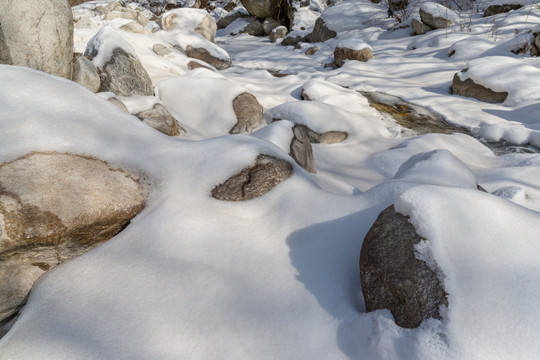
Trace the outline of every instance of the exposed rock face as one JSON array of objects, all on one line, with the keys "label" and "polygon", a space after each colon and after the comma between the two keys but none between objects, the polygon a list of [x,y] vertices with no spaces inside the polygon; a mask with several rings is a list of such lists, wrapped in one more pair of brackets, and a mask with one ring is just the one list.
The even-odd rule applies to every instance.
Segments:
[{"label": "exposed rock face", "polygon": [[160,104],[156,104],[152,109],[141,112],[135,115],[142,121],[146,124],[163,133],[170,136],[176,136],[185,131],[178,123],[176,119]]},{"label": "exposed rock face", "polygon": [[141,185],[137,181],[135,176],[120,170],[113,170],[104,162],[75,155],[52,153],[35,153],[0,166],[0,285],[0,321],[14,314],[23,303],[35,280],[46,270],[65,260],[78,256],[112,237],[124,228],[135,215],[144,208],[144,199]]},{"label": "exposed rock face", "polygon": [[505,101],[508,95],[508,92],[497,92],[476,83],[471,79],[461,80],[458,72],[454,76],[452,84],[452,92],[454,95],[458,95],[476,98],[476,99],[492,103],[500,103]]},{"label": "exposed rock face", "polygon": [[101,71],[102,91],[110,91],[118,95],[127,96],[138,95],[153,96],[153,86],[150,77],[140,62],[132,55],[121,48],[115,48],[110,59],[104,65]]},{"label": "exposed rock face", "polygon": [[422,22],[415,19],[413,19],[412,22],[412,26],[415,31],[417,35],[422,35],[432,30],[434,28]]},{"label": "exposed rock face", "polygon": [[231,201],[242,201],[256,198],[265,194],[281,182],[289,178],[293,171],[292,165],[287,162],[287,161],[266,155],[258,155],[255,165],[244,169],[240,173],[233,176],[220,185],[216,186],[212,191],[212,196],[218,200]]},{"label": "exposed rock face", "polygon": [[194,48],[190,45],[188,45],[185,52],[188,57],[194,58],[205,62],[219,70],[223,70],[228,68],[232,65],[230,59],[221,59],[212,55],[207,49],[203,48]]},{"label": "exposed rock face", "polygon": [[82,55],[80,55],[75,58],[73,65],[73,81],[74,81],[90,90],[95,93],[99,91],[101,84],[101,80],[97,69],[93,63],[89,59]]},{"label": "exposed rock face", "polygon": [[280,1],[276,0],[242,0],[242,3],[248,12],[252,15],[261,19],[272,18],[276,19],[277,17],[280,6]]},{"label": "exposed rock face", "polygon": [[291,142],[291,157],[303,168],[307,171],[312,173],[316,173],[316,169],[313,157],[313,152],[309,135],[308,136],[309,129],[302,125],[296,125],[292,128],[294,136]]},{"label": "exposed rock face", "polygon": [[252,94],[244,92],[237,96],[233,101],[233,109],[238,120],[236,124],[230,131],[231,134],[236,134],[244,132],[250,133],[261,124],[263,117],[263,110],[257,99]]},{"label": "exposed rock face", "polygon": [[389,309],[394,316],[397,325],[407,328],[414,328],[419,326],[423,320],[433,317],[440,318],[439,306],[448,304],[445,291],[438,277],[438,269],[433,269],[425,262],[415,257],[415,245],[421,241],[413,226],[408,222],[408,218],[397,213],[391,205],[381,213],[369,231],[364,240],[361,251],[360,260],[360,273],[363,291],[367,312],[379,309]]},{"label": "exposed rock face", "polygon": [[360,50],[355,50],[344,47],[337,46],[334,52],[334,59],[337,66],[340,67],[345,63],[345,60],[354,60],[361,61],[365,62],[373,58],[373,56],[371,48],[367,47]]},{"label": "exposed rock face", "polygon": [[73,57],[73,19],[70,5],[64,0],[37,0],[33,1],[0,1],[0,59],[3,63],[28,67],[66,78],[71,80],[71,64]]},{"label": "exposed rock face", "polygon": [[516,10],[522,7],[522,5],[518,4],[502,4],[500,5],[491,5],[486,8],[484,12],[484,17],[492,16],[497,14],[504,13],[514,10]]},{"label": "exposed rock face", "polygon": [[279,26],[275,28],[274,28],[271,33],[269,37],[271,42],[275,42],[278,40],[276,39],[284,38],[287,34],[287,28],[284,26]]},{"label": "exposed rock face", "polygon": [[337,36],[336,32],[328,28],[326,24],[320,16],[316,21],[312,32],[310,38],[311,42],[323,42]]},{"label": "exposed rock face", "polygon": [[458,17],[456,13],[449,9],[439,4],[433,3],[426,3],[420,8],[419,12],[422,22],[436,29],[440,29],[449,27],[452,23],[452,20]]}]

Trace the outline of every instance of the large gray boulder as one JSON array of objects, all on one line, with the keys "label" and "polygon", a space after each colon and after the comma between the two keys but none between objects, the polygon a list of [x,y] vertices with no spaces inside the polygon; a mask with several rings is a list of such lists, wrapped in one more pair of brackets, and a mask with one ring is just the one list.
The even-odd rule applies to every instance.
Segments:
[{"label": "large gray boulder", "polygon": [[278,14],[281,4],[281,0],[242,0],[241,2],[249,13],[254,16],[263,19],[270,18],[277,19]]},{"label": "large gray boulder", "polygon": [[420,8],[419,12],[422,22],[436,29],[440,29],[449,27],[453,23],[459,20],[459,15],[452,10],[442,5],[432,2],[425,2]]},{"label": "large gray boulder", "polygon": [[73,19],[71,9],[66,0],[36,0],[32,1],[0,1],[0,59],[1,63],[28,67],[66,78],[71,80],[71,65],[73,54]]},{"label": "large gray boulder", "polygon": [[245,132],[250,133],[262,124],[263,116],[263,109],[254,95],[244,92],[233,99],[233,109],[238,120],[234,127],[230,131],[231,134],[236,134]]},{"label": "large gray boulder", "polygon": [[244,169],[239,173],[231,177],[223,183],[214,188],[211,195],[216,199],[226,201],[243,201],[253,199],[261,196],[267,193],[277,185],[290,177],[293,171],[292,165],[284,160],[267,155],[259,155],[254,165]]},{"label": "large gray boulder", "polygon": [[[508,96],[508,92],[497,92],[493,90],[476,83],[472,79],[468,78],[463,81],[459,73],[455,73],[452,83],[452,92],[454,95],[458,95],[475,98],[482,101],[493,103],[501,103],[505,101]],[[464,73],[468,70],[464,70],[460,73]]]},{"label": "large gray boulder", "polygon": [[141,185],[137,182],[138,176],[119,170],[113,170],[106,162],[75,155],[52,153],[34,153],[0,166],[0,322],[16,313],[25,300],[35,280],[47,270],[66,260],[70,259],[87,251],[112,237],[124,228],[135,215],[143,209],[145,202]]},{"label": "large gray boulder", "polygon": [[447,296],[439,276],[440,271],[435,265],[426,263],[415,256],[415,246],[422,240],[417,234],[413,225],[408,222],[408,217],[398,214],[391,205],[381,213],[365,237],[361,250],[360,261],[360,270],[361,284],[367,312],[374,311],[378,309],[389,309],[393,314],[396,324],[405,328],[417,328],[423,320],[430,318],[441,318],[440,307],[444,305],[448,306]]},{"label": "large gray boulder", "polygon": [[310,41],[313,42],[323,42],[328,40],[337,36],[336,32],[328,28],[323,18],[319,17],[316,21],[314,27],[310,36]]}]

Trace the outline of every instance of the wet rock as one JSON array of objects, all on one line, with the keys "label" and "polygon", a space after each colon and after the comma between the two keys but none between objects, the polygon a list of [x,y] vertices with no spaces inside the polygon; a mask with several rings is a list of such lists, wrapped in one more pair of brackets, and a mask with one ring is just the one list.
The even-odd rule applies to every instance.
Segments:
[{"label": "wet rock", "polygon": [[272,42],[276,42],[278,39],[283,38],[287,35],[287,28],[284,26],[279,26],[275,28],[274,28],[271,33],[270,36],[270,41]]},{"label": "wet rock", "polygon": [[150,126],[164,134],[170,136],[176,136],[185,131],[178,123],[176,119],[160,104],[156,104],[152,109],[141,112],[135,115],[142,121],[146,124]]},{"label": "wet rock", "polygon": [[497,14],[509,12],[513,10],[517,10],[523,6],[520,4],[501,4],[499,5],[491,5],[486,8],[484,12],[484,17],[492,16]]},{"label": "wet rock", "polygon": [[293,138],[291,142],[291,157],[303,168],[307,171],[312,173],[316,173],[316,167],[314,161],[312,148],[310,138],[308,134],[309,130],[306,126],[300,125],[295,125],[292,130],[293,130]]},{"label": "wet rock", "polygon": [[[501,103],[505,101],[508,95],[508,92],[497,92],[476,83],[471,79],[461,80],[460,73],[455,73],[452,84],[452,93],[455,95],[459,95],[468,97],[472,97],[486,102],[495,103]],[[462,73],[467,71],[465,69]]]},{"label": "wet rock", "polygon": [[397,325],[407,328],[417,328],[423,320],[430,318],[441,318],[440,307],[448,305],[446,293],[439,279],[439,271],[434,264],[429,265],[415,256],[415,245],[423,240],[417,235],[414,226],[408,222],[408,217],[398,214],[391,205],[380,214],[364,239],[360,257],[360,273],[363,293],[367,312],[374,311],[378,309],[389,309],[394,316]]},{"label": "wet rock", "polygon": [[188,45],[185,52],[188,57],[194,58],[205,62],[219,70],[223,70],[228,68],[232,65],[230,59],[222,59],[212,55],[207,49],[203,48],[195,48],[190,45]]},{"label": "wet rock", "polygon": [[345,60],[353,60],[365,62],[373,58],[373,54],[371,48],[367,46],[359,50],[347,48],[348,47],[337,46],[334,52],[334,59],[337,66],[340,67],[345,63]]},{"label": "wet rock", "polygon": [[94,93],[98,92],[101,86],[101,80],[97,69],[93,63],[86,57],[82,55],[78,55],[75,59],[73,65],[73,78],[72,80],[85,87]]},{"label": "wet rock", "polygon": [[71,79],[73,54],[73,20],[71,8],[65,0],[37,0],[33,1],[0,1],[0,59],[2,63],[27,67]]},{"label": "wet rock", "polygon": [[244,132],[250,133],[260,125],[263,119],[263,110],[257,99],[251,94],[244,92],[236,97],[233,101],[233,109],[238,120],[237,124],[230,130],[230,134],[236,134]]},{"label": "wet rock", "polygon": [[144,208],[143,192],[136,175],[120,170],[113,170],[105,162],[75,155],[52,153],[35,153],[0,166],[0,285],[0,320],[6,319],[17,311],[23,303],[34,282],[44,271],[85,252],[114,236],[125,227],[134,216]]},{"label": "wet rock", "polygon": [[336,32],[328,28],[324,20],[320,17],[316,20],[316,21],[312,32],[310,36],[311,43],[312,42],[323,42],[328,40],[337,36]]},{"label": "wet rock", "polygon": [[412,26],[415,31],[417,35],[422,35],[432,30],[434,28],[422,22],[415,19],[413,19],[412,22]]},{"label": "wet rock", "polygon": [[290,177],[293,171],[293,166],[286,161],[267,155],[259,155],[256,160],[255,165],[244,169],[240,173],[233,176],[220,185],[216,186],[212,191],[211,195],[216,199],[226,201],[243,201],[253,199],[261,196],[267,193],[277,185]]}]

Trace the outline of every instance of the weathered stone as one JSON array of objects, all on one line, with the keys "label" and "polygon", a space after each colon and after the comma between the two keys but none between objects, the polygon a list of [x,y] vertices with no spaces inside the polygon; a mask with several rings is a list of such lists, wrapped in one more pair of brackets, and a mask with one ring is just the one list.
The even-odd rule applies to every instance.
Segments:
[{"label": "weathered stone", "polygon": [[140,62],[132,55],[121,48],[115,48],[109,60],[105,63],[101,69],[102,91],[110,91],[118,95],[127,96],[138,95],[153,96],[153,87],[150,77]]},{"label": "weathered stone", "polygon": [[316,167],[314,161],[312,148],[310,138],[308,134],[309,129],[302,125],[295,125],[293,128],[293,134],[294,136],[290,146],[291,150],[291,157],[303,168],[307,171],[312,173],[316,173]]},{"label": "weathered stone", "polygon": [[250,133],[261,124],[263,117],[263,110],[257,99],[252,94],[244,92],[233,99],[233,109],[238,120],[235,126],[230,131],[231,134],[236,134],[244,132]]},{"label": "weathered stone", "polygon": [[[508,95],[508,92],[497,92],[476,83],[471,79],[461,80],[458,72],[454,76],[452,84],[452,93],[455,95],[459,95],[468,97],[472,97],[486,102],[495,103],[500,103],[505,101]],[[466,70],[462,71],[465,72]]]},{"label": "weathered stone", "polygon": [[205,62],[219,70],[223,70],[228,68],[232,65],[230,59],[221,59],[212,55],[207,49],[203,48],[194,48],[190,45],[188,45],[185,52],[188,57],[194,58]]},{"label": "weathered stone", "polygon": [[128,9],[124,9],[121,11],[113,11],[109,12],[104,16],[104,20],[111,21],[109,20],[120,19],[126,19],[133,20],[137,22],[142,26],[144,26],[148,25],[149,21],[142,13],[135,11],[133,11]]},{"label": "weathered stone", "polygon": [[250,23],[240,32],[245,33],[246,33],[253,36],[262,36],[265,34],[263,26],[261,22],[255,19],[252,19]]},{"label": "weathered stone", "polygon": [[319,48],[317,46],[313,46],[309,48],[305,51],[305,55],[313,55],[319,51]]},{"label": "weathered stone", "polygon": [[167,47],[161,44],[154,44],[152,48],[153,52],[160,56],[164,56],[172,52],[171,51],[168,47]]},{"label": "weathered stone", "polygon": [[74,81],[90,90],[95,93],[98,92],[101,86],[101,80],[97,69],[93,63],[89,59],[82,55],[80,55],[75,58],[73,65],[73,81]]},{"label": "weathered stone", "polygon": [[281,25],[278,21],[272,18],[268,18],[262,23],[265,35],[269,36],[274,28],[275,28]]},{"label": "weathered stone", "polygon": [[242,3],[248,12],[252,15],[261,19],[272,18],[276,19],[280,8],[281,4],[279,0],[242,0]]},{"label": "weathered stone", "polygon": [[284,38],[287,34],[287,28],[284,26],[279,26],[275,28],[274,28],[271,33],[269,37],[271,42],[275,42],[278,40],[276,39]]},{"label": "weathered stone", "polygon": [[133,33],[142,34],[150,34],[153,32],[149,29],[144,27],[140,24],[138,22],[132,21],[120,27],[121,30]]},{"label": "weathered stone", "polygon": [[324,20],[320,16],[316,21],[310,38],[311,42],[323,42],[328,40],[337,36],[336,32],[328,28]]},{"label": "weathered stone", "polygon": [[287,37],[282,40],[281,45],[286,46],[295,46],[295,47],[301,42],[309,42],[306,36],[298,36],[294,37]]},{"label": "weathered stone", "polygon": [[0,285],[0,321],[16,313],[23,303],[35,280],[46,270],[55,266],[61,262],[79,255],[109,239],[121,231],[144,206],[143,190],[136,176],[121,170],[113,170],[105,162],[75,155],[52,153],[35,153],[0,166]]},{"label": "weathered stone", "polygon": [[231,24],[236,20],[240,18],[245,18],[249,17],[249,15],[244,13],[241,11],[235,11],[235,12],[226,16],[222,18],[217,21],[217,29],[221,29],[225,28]]},{"label": "weathered stone", "polygon": [[215,187],[212,191],[212,197],[225,201],[243,201],[253,199],[261,196],[267,193],[277,185],[290,177],[293,171],[293,166],[286,161],[267,155],[259,155],[256,160],[255,165],[244,169],[239,173],[231,177],[222,184]]},{"label": "weathered stone", "polygon": [[152,109],[141,112],[135,115],[142,121],[146,124],[150,126],[164,134],[171,136],[176,136],[185,131],[178,123],[176,119],[160,104],[156,104]]},{"label": "weathered stone", "polygon": [[320,143],[327,144],[332,144],[341,142],[347,139],[348,138],[348,134],[347,132],[339,131],[329,131],[319,135],[318,140]]},{"label": "weathered stone", "polygon": [[365,237],[361,250],[360,261],[360,271],[362,290],[366,306],[368,312],[380,309],[389,309],[394,316],[397,325],[407,328],[417,328],[423,320],[430,318],[441,318],[440,307],[444,305],[448,305],[446,293],[438,276],[439,271],[433,263],[429,265],[415,256],[415,247],[422,239],[417,235],[414,226],[408,222],[408,218],[398,213],[390,206],[381,213]]},{"label": "weathered stone", "polygon": [[73,51],[73,20],[71,8],[66,0],[38,0],[34,1],[0,1],[0,59],[8,64],[23,66],[71,79]]},{"label": "weathered stone", "polygon": [[458,16],[455,12],[447,8],[442,5],[434,3],[426,3],[420,7],[419,13],[422,22],[436,29],[441,29],[449,27],[452,23],[454,18],[455,20]]},{"label": "weathered stone", "polygon": [[413,19],[412,22],[412,26],[415,31],[417,35],[422,35],[432,30],[434,28],[422,22],[417,20],[418,19]]},{"label": "weathered stone", "polygon": [[503,4],[499,5],[491,5],[486,8],[484,12],[484,17],[487,17],[502,13],[510,12],[510,11],[519,9],[523,6],[520,4]]},{"label": "weathered stone", "polygon": [[373,58],[373,56],[371,48],[367,47],[360,50],[355,50],[343,47],[336,47],[334,54],[334,59],[337,66],[340,67],[345,63],[345,60],[353,60],[365,62]]},{"label": "weathered stone", "polygon": [[195,33],[196,32],[200,34],[208,40],[212,42],[214,42],[216,33],[217,31],[217,25],[215,21],[212,16],[206,15],[208,16],[203,17],[202,21],[199,23],[195,29]]}]

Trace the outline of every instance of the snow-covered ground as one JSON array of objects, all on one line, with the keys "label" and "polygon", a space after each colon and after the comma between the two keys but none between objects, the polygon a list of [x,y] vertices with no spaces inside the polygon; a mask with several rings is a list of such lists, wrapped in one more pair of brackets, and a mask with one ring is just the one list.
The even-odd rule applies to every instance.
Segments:
[{"label": "snow-covered ground", "polygon": [[[148,183],[148,205],[121,234],[88,253],[49,271],[39,280],[18,320],[0,343],[0,359],[322,359],[539,359],[540,347],[540,154],[520,153],[496,156],[480,139],[540,146],[540,58],[510,52],[531,41],[540,24],[540,8],[534,3],[506,14],[483,19],[477,7],[461,12],[461,23],[413,37],[411,28],[386,17],[386,6],[365,0],[346,0],[326,9],[322,17],[339,32],[337,38],[318,44],[319,52],[310,56],[303,54],[312,44],[301,44],[301,50],[244,34],[232,36],[219,32],[215,42],[230,54],[233,66],[221,72],[187,69],[188,58],[176,50],[162,58],[152,51],[153,44],[180,45],[186,36],[172,30],[138,35],[113,29],[123,23],[113,22],[109,30],[128,42],[152,78],[158,99],[121,98],[133,114],[160,100],[188,132],[176,137],[167,137],[130,115],[73,82],[28,69],[2,65],[0,69],[0,164],[35,151],[58,151],[92,156],[145,175]],[[408,216],[426,242],[418,250],[421,257],[435,260],[443,272],[449,305],[441,320],[428,319],[417,329],[398,328],[387,309],[366,313],[360,287],[358,261],[362,240],[381,210],[394,203],[397,211]],[[294,164],[294,175],[260,198],[242,202],[218,201],[209,196],[212,188],[253,163],[258,154],[269,154]],[[411,135],[376,111],[359,91],[391,94],[442,115],[448,122],[468,128],[475,137],[459,133]],[[307,173],[288,156],[292,124],[304,124],[316,131],[348,131],[349,137],[339,144],[313,144],[317,174]],[[264,109],[266,123],[252,134],[228,135],[232,122],[231,100],[243,90],[255,94]],[[453,74],[470,66],[467,77],[510,94],[505,104],[492,104],[449,94]],[[375,56],[368,62],[349,61],[339,69],[328,68],[336,44],[353,41],[367,43]],[[105,22],[94,17],[96,27],[75,30],[75,50],[81,52]],[[85,13],[104,0],[82,4],[75,11],[76,17]],[[312,101],[301,101],[301,87],[309,92]],[[298,19],[305,25],[314,19],[307,13]],[[268,70],[290,75],[274,77]],[[475,190],[478,183],[489,193]]]}]

